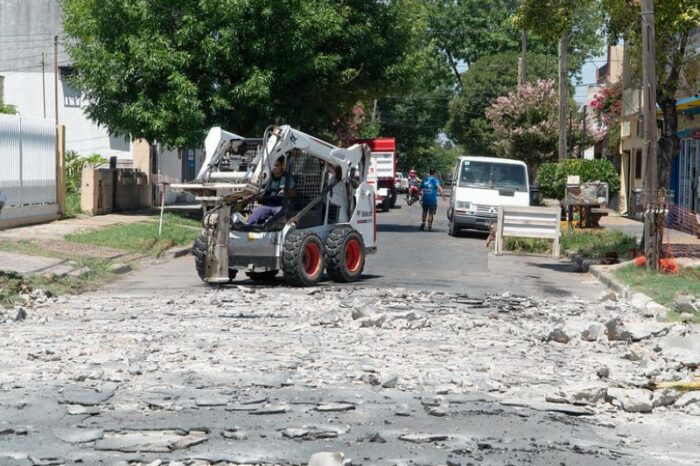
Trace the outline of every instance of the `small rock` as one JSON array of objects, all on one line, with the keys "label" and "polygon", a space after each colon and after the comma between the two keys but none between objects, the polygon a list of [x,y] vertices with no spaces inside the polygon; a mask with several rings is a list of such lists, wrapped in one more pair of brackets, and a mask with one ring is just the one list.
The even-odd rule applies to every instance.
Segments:
[{"label": "small rock", "polygon": [[589,342],[596,341],[602,336],[605,330],[605,326],[599,323],[595,322],[590,324],[587,328],[582,331],[581,336],[582,339]]},{"label": "small rock", "polygon": [[617,301],[618,299],[617,293],[613,291],[605,291],[601,292],[598,298],[598,302],[602,303],[610,301]]},{"label": "small rock", "polygon": [[223,438],[235,440],[239,441],[246,440],[248,437],[247,433],[243,431],[235,430],[234,431],[230,430],[226,430],[221,433],[221,435]]},{"label": "small rock", "polygon": [[345,457],[344,453],[340,452],[320,452],[312,455],[308,463],[308,466],[343,466],[343,461]]},{"label": "small rock", "polygon": [[561,326],[557,326],[550,330],[546,336],[544,341],[554,341],[559,343],[566,344],[572,339]]},{"label": "small rock", "polygon": [[341,314],[337,311],[329,311],[319,318],[319,325],[335,325],[341,322],[342,318]]},{"label": "small rock", "polygon": [[268,404],[262,407],[252,411],[249,411],[249,414],[256,415],[266,415],[281,414],[285,413],[289,411],[289,406],[285,403],[280,403],[278,404]]},{"label": "small rock", "polygon": [[660,304],[653,301],[651,301],[646,305],[642,314],[646,317],[655,317],[658,315],[663,313],[667,314],[668,311],[666,307]]},{"label": "small rock", "polygon": [[432,416],[439,417],[443,417],[447,416],[448,413],[447,406],[443,405],[442,405],[431,407],[427,410],[427,414]]},{"label": "small rock", "polygon": [[15,322],[25,320],[27,316],[27,313],[24,307],[17,307],[15,311],[14,315],[12,318]]},{"label": "small rock", "polygon": [[353,320],[357,320],[373,316],[375,313],[372,307],[365,305],[365,306],[353,308],[351,312],[351,317],[352,315]]},{"label": "small rock", "polygon": [[386,315],[382,314],[374,315],[367,317],[359,319],[360,327],[367,328],[372,327],[381,328],[386,320]]},{"label": "small rock", "polygon": [[668,406],[673,404],[677,401],[679,397],[679,393],[675,390],[671,389],[662,389],[654,392],[652,402],[653,407],[659,407]]},{"label": "small rock", "polygon": [[379,433],[375,433],[375,434],[369,437],[368,441],[371,443],[386,443],[386,441]]},{"label": "small rock", "polygon": [[614,341],[629,341],[631,337],[630,333],[626,330],[623,323],[620,318],[617,317],[612,319],[606,323],[606,333],[609,340]]},{"label": "small rock", "polygon": [[448,440],[449,437],[446,435],[436,434],[416,433],[411,434],[406,434],[399,436],[399,439],[405,441],[413,443],[430,443],[438,441],[443,441]]},{"label": "small rock", "polygon": [[694,296],[686,294],[678,294],[674,299],[673,303],[673,307],[677,312],[682,313],[686,312],[687,313],[693,314],[698,312],[698,309],[694,302],[695,300]]},{"label": "small rock", "polygon": [[407,404],[401,403],[403,404],[398,404],[394,410],[394,415],[398,416],[407,417],[411,415],[409,407]]},{"label": "small rock", "polygon": [[681,408],[687,407],[692,404],[700,403],[700,391],[692,391],[687,393],[686,393],[679,398],[675,401],[674,406]]},{"label": "small rock", "polygon": [[339,412],[348,411],[356,409],[355,405],[351,403],[344,403],[325,403],[318,405],[315,409],[320,412]]},{"label": "small rock", "polygon": [[630,307],[635,310],[641,312],[645,312],[647,304],[652,301],[650,297],[642,293],[634,293],[632,297],[630,298],[629,303]]},{"label": "small rock", "polygon": [[608,366],[602,366],[597,369],[596,374],[599,378],[604,379],[608,378],[610,374],[610,370]]},{"label": "small rock", "polygon": [[55,437],[64,442],[74,444],[91,442],[103,438],[104,434],[103,429],[75,428],[56,428],[51,430]]},{"label": "small rock", "polygon": [[381,379],[381,386],[384,388],[395,388],[398,381],[398,376],[394,374],[385,374]]},{"label": "small rock", "polygon": [[632,389],[612,388],[607,389],[607,396],[613,404],[628,412],[639,413],[644,413],[651,412],[653,407],[652,402],[652,392],[649,390],[637,388]]}]

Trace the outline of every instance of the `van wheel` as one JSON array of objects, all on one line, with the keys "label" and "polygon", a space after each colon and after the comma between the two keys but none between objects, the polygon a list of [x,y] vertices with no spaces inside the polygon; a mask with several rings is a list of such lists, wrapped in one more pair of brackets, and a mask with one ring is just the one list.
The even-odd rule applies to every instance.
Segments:
[{"label": "van wheel", "polygon": [[365,265],[365,252],[364,243],[361,235],[351,227],[347,226],[342,226],[333,229],[326,240],[326,262],[327,272],[330,278],[337,282],[345,283],[354,282],[360,279]]},{"label": "van wheel", "polygon": [[295,230],[287,235],[284,244],[282,261],[284,277],[288,283],[294,286],[310,286],[319,282],[321,278],[325,265],[324,256],[324,246],[319,236],[314,233]]},{"label": "van wheel", "polygon": [[449,222],[448,233],[449,235],[454,237],[458,237],[460,232],[459,228],[455,224],[454,220],[450,220]]}]

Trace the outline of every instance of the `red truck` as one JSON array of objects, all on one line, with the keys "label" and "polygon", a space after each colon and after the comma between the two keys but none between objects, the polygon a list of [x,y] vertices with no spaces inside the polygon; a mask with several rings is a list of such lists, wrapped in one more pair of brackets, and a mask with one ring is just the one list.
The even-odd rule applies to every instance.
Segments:
[{"label": "red truck", "polygon": [[363,143],[368,145],[372,154],[371,159],[370,176],[374,174],[377,180],[376,191],[376,201],[383,211],[387,211],[396,205],[397,194],[395,186],[397,157],[396,150],[396,138],[384,137],[370,139],[359,139],[352,142],[357,143]]}]

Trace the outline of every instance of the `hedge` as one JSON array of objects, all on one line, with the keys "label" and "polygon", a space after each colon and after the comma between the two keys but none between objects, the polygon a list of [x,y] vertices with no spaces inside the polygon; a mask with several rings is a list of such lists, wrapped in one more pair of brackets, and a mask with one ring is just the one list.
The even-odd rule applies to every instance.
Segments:
[{"label": "hedge", "polygon": [[581,182],[596,181],[608,182],[609,188],[609,195],[612,196],[618,193],[620,188],[620,179],[613,163],[607,160],[596,160],[569,159],[556,163],[545,163],[541,165],[537,173],[537,178],[541,196],[546,198],[563,199],[565,196],[565,191],[567,176],[576,175],[580,176]]}]

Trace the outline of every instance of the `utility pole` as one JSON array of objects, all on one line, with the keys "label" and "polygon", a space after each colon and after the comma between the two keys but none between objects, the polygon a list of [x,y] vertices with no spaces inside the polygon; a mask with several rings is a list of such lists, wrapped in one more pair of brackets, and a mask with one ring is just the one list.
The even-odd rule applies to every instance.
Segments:
[{"label": "utility pole", "polygon": [[526,82],[527,70],[527,62],[526,58],[527,50],[527,33],[524,29],[521,32],[521,55],[518,60],[518,94],[520,94],[521,90],[524,86]]},{"label": "utility pole", "polygon": [[[587,145],[589,144],[588,140],[587,129],[587,107],[585,104],[582,109],[582,143],[580,144],[581,158],[585,158],[585,150],[587,149]],[[595,159],[595,154],[594,157]]]},{"label": "utility pole", "polygon": [[377,106],[377,99],[374,99],[373,106],[373,108],[371,116],[371,122],[373,123],[375,122]]},{"label": "utility pole", "polygon": [[643,47],[642,53],[643,73],[643,90],[644,138],[643,155],[646,165],[644,188],[646,195],[644,217],[644,250],[647,261],[647,267],[654,270],[658,270],[660,249],[659,240],[659,229],[665,204],[665,194],[662,200],[659,195],[657,155],[656,151],[657,143],[656,108],[656,83],[657,79],[655,65],[656,61],[655,46],[655,17],[653,0],[641,0],[641,16]]},{"label": "utility pole", "polygon": [[568,31],[562,31],[559,43],[559,95],[559,132],[558,157],[560,161],[567,158],[567,136],[566,119],[568,111],[568,86],[567,59]]},{"label": "utility pole", "polygon": [[58,107],[58,35],[54,35],[54,89],[55,123],[58,127],[59,124]]},{"label": "utility pole", "polygon": [[43,107],[43,118],[46,119],[46,95],[45,74],[45,53],[46,52],[42,51],[42,85]]}]

